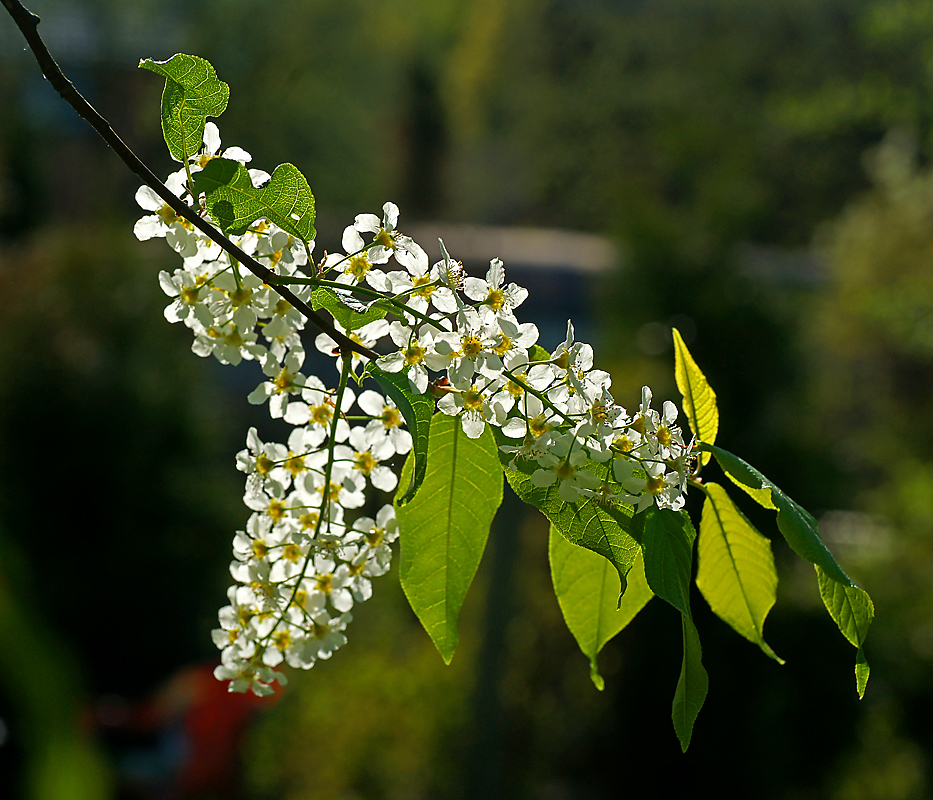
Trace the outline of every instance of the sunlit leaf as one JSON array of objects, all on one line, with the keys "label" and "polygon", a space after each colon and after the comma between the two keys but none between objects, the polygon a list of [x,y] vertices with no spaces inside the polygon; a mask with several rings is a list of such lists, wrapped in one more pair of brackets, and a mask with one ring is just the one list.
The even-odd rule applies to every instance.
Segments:
[{"label": "sunlit leaf", "polygon": [[685,614],[681,616],[683,639],[683,661],[672,707],[672,718],[675,730],[684,753],[687,750],[691,739],[695,721],[705,701],[708,690],[708,675],[702,663],[702,650],[697,630],[691,618]]},{"label": "sunlit leaf", "polygon": [[[715,441],[719,424],[719,416],[715,393],[709,384],[705,376],[692,357],[678,330],[674,328],[673,333],[675,356],[675,378],[677,386],[683,398],[683,409],[691,429],[699,441],[710,444]],[[709,454],[704,452],[701,457],[703,465],[709,461]]]},{"label": "sunlit leaf", "polygon": [[212,65],[203,58],[184,54],[176,54],[166,61],[161,62],[145,59],[140,61],[139,67],[152,71],[165,77],[166,81],[162,96],[161,115],[163,134],[170,153],[180,162],[199,152],[202,145],[205,123],[208,116],[217,117],[225,110],[229,97],[229,88],[227,84],[219,80]]},{"label": "sunlit leaf", "polygon": [[857,653],[855,666],[856,684],[857,692],[860,699],[863,700],[870,674],[870,668],[862,650],[859,646]]},{"label": "sunlit leaf", "polygon": [[400,534],[400,577],[402,586],[411,606],[446,663],[451,661],[458,642],[457,620],[463,601],[483,554],[492,520],[502,500],[503,481],[494,438],[488,427],[478,439],[470,439],[463,432],[459,417],[437,413],[431,423],[425,478],[420,490],[408,504],[395,506]]},{"label": "sunlit leaf", "polygon": [[821,596],[828,611],[844,636],[858,648],[856,668],[857,688],[861,696],[864,692],[869,670],[860,648],[873,617],[873,605],[868,593],[855,585],[842,569],[821,539],[816,520],[804,509],[753,467],[737,456],[716,446],[703,446],[712,453],[727,476],[766,508],[777,509],[777,526],[794,553],[816,566]]},{"label": "sunlit leaf", "polygon": [[280,164],[273,172],[270,180],[260,187],[255,187],[246,167],[238,162],[222,158],[212,158],[200,172],[195,173],[193,191],[198,195],[205,193],[205,206],[212,218],[225,234],[241,234],[255,221],[262,218],[268,219],[283,230],[306,243],[315,237],[315,202],[309,186],[303,174],[292,164]]},{"label": "sunlit leaf", "polygon": [[427,394],[418,394],[411,390],[410,383],[405,373],[386,373],[373,362],[368,362],[364,373],[376,380],[383,391],[395,403],[406,422],[413,441],[412,449],[406,462],[407,473],[403,470],[399,483],[399,494],[395,499],[396,505],[404,505],[416,494],[424,479],[426,470],[429,438],[435,403],[433,397]]},{"label": "sunlit leaf", "polygon": [[[518,459],[514,469],[510,469],[511,455],[500,450],[499,456],[509,485],[522,500],[538,508],[568,541],[593,551],[610,560],[618,571],[624,587],[625,577],[641,549],[635,537],[640,537],[644,520],[643,515],[633,516],[633,506],[600,502],[595,497],[581,497],[570,504],[560,497],[557,483],[544,487],[534,486],[530,477],[538,467],[536,463]],[[611,463],[598,463],[590,460],[582,467],[594,473],[611,493],[621,492],[622,488],[612,477]],[[515,441],[499,434],[496,439],[499,444],[515,445]]]},{"label": "sunlit leaf", "polygon": [[763,638],[763,627],[766,616],[776,600],[777,575],[769,540],[758,532],[733,504],[723,488],[716,483],[707,483],[707,495],[702,512],[698,546],[698,569],[696,581],[698,587],[714,612],[737,632],[760,647],[769,656],[783,664]]},{"label": "sunlit leaf", "polygon": [[336,322],[347,332],[356,330],[371,322],[384,318],[386,314],[393,310],[393,306],[386,300],[378,300],[366,307],[364,311],[356,310],[347,306],[347,301],[353,302],[350,295],[342,297],[334,290],[328,287],[318,287],[312,294],[310,300],[312,307],[316,310],[323,308],[330,312]]},{"label": "sunlit leaf", "polygon": [[651,599],[652,593],[646,582],[642,559],[638,554],[629,572],[627,585],[620,602],[621,585],[617,569],[605,558],[585,548],[572,544],[552,525],[550,529],[549,557],[554,590],[565,621],[584,655],[589,659],[591,667],[591,680],[600,691],[604,688],[604,682],[597,669],[597,656],[604,645],[624,628]]},{"label": "sunlit leaf", "polygon": [[820,594],[825,606],[840,630],[849,642],[858,648],[863,644],[874,615],[874,606],[867,592],[856,586],[844,586],[831,578],[818,566],[816,566]]}]

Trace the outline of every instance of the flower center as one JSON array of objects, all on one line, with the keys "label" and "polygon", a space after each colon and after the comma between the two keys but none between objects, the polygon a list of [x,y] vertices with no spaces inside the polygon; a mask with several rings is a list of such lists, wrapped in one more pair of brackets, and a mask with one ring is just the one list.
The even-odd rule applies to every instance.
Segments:
[{"label": "flower center", "polygon": [[483,394],[475,385],[463,392],[462,398],[466,410],[474,412],[482,409],[483,403]]},{"label": "flower center", "polygon": [[405,360],[408,365],[412,366],[421,362],[425,354],[425,349],[415,341],[403,351]]},{"label": "flower center", "polygon": [[476,357],[483,349],[481,341],[479,337],[473,334],[469,334],[462,337],[462,345],[461,352],[466,357]]}]

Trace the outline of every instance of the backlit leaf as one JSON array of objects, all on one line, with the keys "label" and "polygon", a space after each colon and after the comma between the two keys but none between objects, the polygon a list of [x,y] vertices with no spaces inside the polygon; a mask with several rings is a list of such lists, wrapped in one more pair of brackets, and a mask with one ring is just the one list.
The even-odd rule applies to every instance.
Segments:
[{"label": "backlit leaf", "polygon": [[698,587],[714,612],[737,632],[760,647],[769,656],[783,664],[763,638],[764,621],[776,598],[777,576],[769,540],[758,532],[733,504],[723,488],[716,483],[707,483],[707,495],[702,512],[698,546],[698,571],[696,581]]},{"label": "backlit leaf", "polygon": [[829,577],[820,567],[816,566],[820,594],[825,606],[840,630],[849,642],[859,649],[864,642],[874,614],[874,606],[867,592],[854,585],[845,586]]},{"label": "backlit leaf", "polygon": [[857,692],[860,699],[863,699],[869,678],[870,672],[870,668],[868,663],[861,648],[858,648],[855,667],[856,683]]},{"label": "backlit leaf", "polygon": [[323,308],[330,312],[335,321],[347,332],[356,330],[371,322],[384,318],[388,312],[393,311],[393,306],[386,300],[377,300],[366,307],[364,311],[352,309],[347,305],[347,301],[352,302],[352,296],[348,293],[342,296],[336,291],[329,287],[320,287],[315,289],[310,298],[312,307],[316,310]]},{"label": "backlit leaf", "polygon": [[[538,467],[536,463],[518,459],[513,470],[509,467],[513,456],[500,450],[499,456],[509,485],[522,500],[538,508],[569,542],[586,548],[610,560],[618,571],[623,584],[626,576],[640,550],[636,537],[640,537],[644,519],[643,515],[633,516],[633,506],[612,503],[598,502],[597,498],[582,496],[571,504],[561,499],[557,483],[544,487],[534,486],[530,477]],[[611,492],[621,492],[622,488],[612,477],[611,462],[599,463],[590,460],[582,467],[594,473]],[[515,440],[509,439],[497,432],[497,442],[501,445],[515,445]]]},{"label": "backlit leaf", "polygon": [[149,70],[165,77],[166,81],[162,96],[161,113],[163,134],[170,153],[180,162],[199,152],[202,145],[205,123],[208,116],[217,117],[225,110],[229,97],[229,88],[227,84],[219,80],[212,65],[203,58],[184,54],[176,54],[166,61],[161,62],[145,59],[140,61],[139,67]]},{"label": "backlit leaf", "polygon": [[[683,411],[687,417],[689,426],[699,441],[710,444],[715,441],[719,424],[719,417],[715,394],[687,348],[678,330],[674,328],[673,333],[675,356],[675,378],[677,386],[683,398]],[[709,461],[709,453],[704,453],[701,457],[703,465]]]},{"label": "backlit leaf", "polygon": [[503,481],[494,438],[488,427],[478,439],[470,439],[463,432],[460,418],[439,413],[432,418],[424,483],[409,504],[395,506],[400,534],[400,577],[402,586],[411,606],[447,664],[451,661],[458,642],[457,621],[462,604],[482,557],[492,520],[502,500]]},{"label": "backlit leaf", "polygon": [[857,688],[861,696],[864,692],[868,677],[868,665],[860,648],[873,617],[873,605],[868,593],[856,586],[841,568],[820,537],[816,520],[804,509],[753,467],[737,456],[717,446],[703,446],[712,453],[727,476],[764,507],[777,510],[777,525],[786,541],[796,554],[816,566],[821,596],[828,611],[845,637],[858,648],[856,668]]},{"label": "backlit leaf", "polygon": [[551,524],[549,544],[549,557],[554,590],[565,621],[584,655],[590,660],[591,678],[598,690],[604,689],[604,682],[597,669],[597,656],[604,645],[624,628],[651,599],[652,593],[646,582],[642,559],[638,554],[629,572],[627,585],[620,602],[621,585],[617,569],[605,558],[589,550],[571,543]]},{"label": "backlit leaf", "polygon": [[212,218],[225,234],[241,234],[256,220],[266,218],[288,233],[304,242],[314,239],[315,202],[309,186],[303,174],[292,164],[280,164],[273,172],[270,180],[260,187],[255,187],[245,166],[238,162],[222,158],[212,158],[200,172],[195,173],[193,191],[197,194],[205,193],[205,205]]}]

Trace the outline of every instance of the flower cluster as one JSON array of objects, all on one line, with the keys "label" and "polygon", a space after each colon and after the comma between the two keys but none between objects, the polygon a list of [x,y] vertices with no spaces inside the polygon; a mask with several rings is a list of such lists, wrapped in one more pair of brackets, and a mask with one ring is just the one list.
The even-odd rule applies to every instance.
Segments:
[{"label": "flower cluster", "polygon": [[[348,382],[363,383],[365,358],[344,351],[328,333],[316,336],[316,349],[336,357],[341,379],[336,387],[304,373],[303,316],[271,287],[247,271],[144,187],[136,195],[141,207],[154,213],[138,221],[135,231],[140,240],[161,236],[184,260],[179,270],[160,274],[161,286],[171,300],[164,313],[169,322],[183,322],[194,333],[193,352],[229,363],[257,360],[265,377],[247,399],[293,427],[286,444],[264,443],[252,428],[236,464],[247,475],[244,501],[252,516],[234,539],[233,584],[213,637],[223,656],[215,674],[235,691],[271,692],[272,681],[285,682],[279,664],[305,669],[343,645],[353,605],[372,596],[371,579],[388,571],[397,528],[391,503],[369,516],[364,514],[371,488],[387,493],[396,489],[398,460],[413,447],[402,415],[389,398],[368,389],[355,394]],[[468,276],[440,243],[441,258],[432,266],[424,249],[397,229],[398,208],[386,202],[382,217],[361,213],[343,233],[342,252],[326,255],[316,265],[311,256],[314,243],[300,241],[268,221],[258,221],[233,241],[307,302],[315,288],[323,287],[352,310],[366,313],[377,299],[384,314],[346,334],[365,347],[382,354],[375,362],[384,372],[405,374],[412,393],[433,393],[439,412],[459,417],[465,436],[477,438],[491,425],[512,468],[524,470],[536,487],[554,487],[566,503],[588,499],[635,507],[681,508],[693,457],[670,401],[655,411],[650,389],[644,387],[638,411],[628,412],[610,394],[610,375],[593,367],[593,348],[576,340],[570,323],[565,340],[550,353],[537,346],[538,328],[515,317],[528,290],[506,281],[504,265],[494,258],[484,278]],[[214,123],[207,123],[203,151],[167,180],[167,185],[196,211],[200,206],[185,180],[220,153],[220,138]],[[222,156],[246,164],[251,156],[231,147]],[[270,179],[266,172],[248,170],[255,187]]]}]

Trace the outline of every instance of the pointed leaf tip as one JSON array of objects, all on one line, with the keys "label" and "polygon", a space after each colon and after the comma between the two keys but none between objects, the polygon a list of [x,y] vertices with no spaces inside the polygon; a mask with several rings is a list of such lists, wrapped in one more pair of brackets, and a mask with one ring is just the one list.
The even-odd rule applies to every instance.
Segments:
[{"label": "pointed leaf tip", "polygon": [[870,668],[863,651],[861,647],[858,647],[855,666],[856,686],[859,699],[863,699],[869,678],[870,672]]},{"label": "pointed leaf tip", "polygon": [[698,567],[696,584],[714,612],[738,633],[757,645],[769,656],[780,663],[784,663],[763,639],[763,627],[765,619],[776,600],[777,574],[769,540],[757,531],[735,506],[722,486],[709,482],[706,486],[707,497],[702,510],[698,547]]},{"label": "pointed leaf tip", "polygon": [[458,643],[458,618],[464,599],[484,552],[492,520],[502,500],[503,480],[494,439],[488,427],[478,439],[470,439],[463,433],[460,418],[439,413],[431,420],[426,472],[421,490],[404,506],[396,505],[400,544],[400,582],[412,608],[446,663],[451,661]]},{"label": "pointed leaf tip", "polygon": [[628,575],[627,585],[620,598],[621,585],[617,569],[607,559],[592,551],[569,542],[552,523],[549,536],[549,559],[554,592],[567,626],[590,663],[590,676],[597,689],[603,691],[605,683],[598,671],[597,657],[603,646],[622,630],[640,611],[653,595],[647,583],[640,551]]},{"label": "pointed leaf tip", "polygon": [[702,649],[696,627],[688,616],[682,614],[683,650],[683,663],[672,706],[672,721],[683,752],[687,751],[691,739],[695,721],[705,701],[708,691],[708,675],[702,663]]}]

